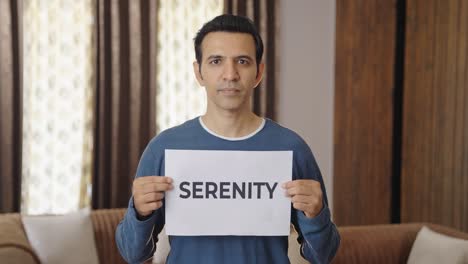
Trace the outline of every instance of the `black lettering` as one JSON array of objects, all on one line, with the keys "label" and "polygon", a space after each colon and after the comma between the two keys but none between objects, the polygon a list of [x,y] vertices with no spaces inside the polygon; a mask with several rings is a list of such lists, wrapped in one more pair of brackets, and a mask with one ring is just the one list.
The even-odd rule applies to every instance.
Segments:
[{"label": "black lettering", "polygon": [[278,184],[276,181],[271,189],[270,186],[267,182],[266,185],[267,187],[270,195],[270,199],[274,198],[273,197],[273,193]]},{"label": "black lettering", "polygon": [[242,182],[242,187],[240,188],[238,184],[235,182],[233,182],[233,198],[235,199],[237,197],[236,194],[237,192],[241,198],[245,199],[245,182]]},{"label": "black lettering", "polygon": [[268,183],[264,182],[257,182],[253,183],[254,187],[256,184],[257,188],[257,199],[261,199],[261,187],[262,185],[266,185]]},{"label": "black lettering", "polygon": [[[214,182],[206,182],[206,198],[208,199],[211,193],[211,195],[212,195],[214,199],[217,199],[216,193],[218,188],[216,183]],[[214,187],[211,189],[210,191],[210,187]]]},{"label": "black lettering", "polygon": [[230,199],[230,196],[228,195],[226,195],[226,193],[228,194],[229,192],[229,187],[230,183],[228,182],[220,182],[220,199]]},{"label": "black lettering", "polygon": [[[204,198],[202,194],[200,194],[203,190],[203,188],[201,188],[202,184],[203,186],[203,182],[193,182],[193,199],[202,199]],[[200,188],[197,188],[199,185],[200,187]]]},{"label": "black lettering", "polygon": [[[234,199],[238,198],[247,199],[253,199],[256,191],[256,199],[262,199],[262,186],[266,186],[269,195],[269,199],[273,199],[273,194],[278,184],[277,182],[271,184],[267,182],[220,182],[219,185],[215,182],[193,182],[193,183],[185,181],[180,183],[179,187],[181,192],[179,195],[180,198],[185,199],[192,197],[194,199],[209,199],[211,195],[215,199]],[[192,184],[192,188],[189,187]]]},{"label": "black lettering", "polygon": [[187,193],[185,194],[187,195],[184,195],[180,194],[180,198],[186,199],[190,197],[190,190],[183,187],[187,185],[189,186],[191,184],[188,182],[182,182],[180,185],[180,190]]}]

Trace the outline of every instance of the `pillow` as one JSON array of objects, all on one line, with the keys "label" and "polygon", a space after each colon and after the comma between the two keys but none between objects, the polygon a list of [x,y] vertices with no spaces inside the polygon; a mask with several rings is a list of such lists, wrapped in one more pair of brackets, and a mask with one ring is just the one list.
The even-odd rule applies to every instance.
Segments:
[{"label": "pillow", "polygon": [[426,263],[424,264],[441,263],[450,263],[457,264],[468,263],[468,240],[465,240],[451,237],[437,233],[424,226],[423,226],[419,232],[413,245],[408,260],[407,264]]},{"label": "pillow", "polygon": [[165,231],[164,227],[160,233],[159,233],[158,237],[158,241],[156,245],[156,250],[153,257],[152,263],[155,264],[164,264],[166,263],[166,259],[168,255],[170,250],[170,246],[169,242],[168,237],[165,232]]},{"label": "pillow", "polygon": [[289,256],[290,263],[299,264],[309,264],[309,262],[302,257],[300,253],[301,247],[301,246],[297,240],[298,236],[297,232],[291,224],[290,229],[289,241],[288,254],[288,258]]},{"label": "pillow", "polygon": [[23,216],[22,218],[24,227],[28,238],[32,247],[34,248],[42,263],[53,264],[65,263],[70,264],[99,264],[95,243],[92,222],[90,218],[89,210],[82,210],[78,212],[60,216],[56,215],[44,216]]}]

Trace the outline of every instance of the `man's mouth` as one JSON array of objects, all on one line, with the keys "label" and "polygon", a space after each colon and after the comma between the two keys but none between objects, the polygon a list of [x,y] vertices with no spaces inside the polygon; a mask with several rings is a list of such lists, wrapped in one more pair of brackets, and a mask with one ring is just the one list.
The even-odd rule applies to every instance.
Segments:
[{"label": "man's mouth", "polygon": [[218,89],[217,92],[225,95],[235,95],[241,92],[239,91],[241,90],[234,88],[220,88],[222,89]]}]

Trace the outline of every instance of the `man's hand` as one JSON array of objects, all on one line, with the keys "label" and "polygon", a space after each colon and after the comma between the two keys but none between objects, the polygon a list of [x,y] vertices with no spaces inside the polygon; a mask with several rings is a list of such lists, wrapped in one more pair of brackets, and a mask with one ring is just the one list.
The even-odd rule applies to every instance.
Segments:
[{"label": "man's hand", "polygon": [[323,195],[320,183],[314,180],[295,180],[284,183],[282,186],[286,190],[286,194],[291,197],[292,204],[295,209],[303,211],[305,215],[309,218],[315,217],[319,214],[322,209],[323,205]]},{"label": "man's hand", "polygon": [[134,206],[139,216],[144,217],[150,215],[154,211],[162,207],[162,201],[164,197],[164,192],[173,189],[172,180],[171,178],[162,176],[145,176],[136,178],[133,182],[132,193],[133,194]]}]

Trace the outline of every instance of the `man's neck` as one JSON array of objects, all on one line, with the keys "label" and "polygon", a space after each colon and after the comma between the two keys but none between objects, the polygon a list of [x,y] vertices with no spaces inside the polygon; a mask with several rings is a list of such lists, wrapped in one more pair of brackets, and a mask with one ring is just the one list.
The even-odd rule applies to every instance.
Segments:
[{"label": "man's neck", "polygon": [[207,113],[201,117],[203,122],[206,127],[215,133],[224,137],[229,137],[234,138],[247,136],[257,130],[262,123],[263,119],[250,111],[242,113],[216,112],[207,111]]}]

